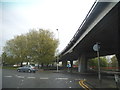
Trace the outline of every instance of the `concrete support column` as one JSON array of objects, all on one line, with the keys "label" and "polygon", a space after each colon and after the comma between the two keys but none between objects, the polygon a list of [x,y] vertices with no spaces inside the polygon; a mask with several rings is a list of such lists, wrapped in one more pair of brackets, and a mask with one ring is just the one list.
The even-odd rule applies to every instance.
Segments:
[{"label": "concrete support column", "polygon": [[[119,13],[120,9],[120,5],[118,5],[118,53],[116,55],[118,62],[119,72],[120,70],[120,11]],[[120,4],[120,3],[119,2],[119,4]]]},{"label": "concrete support column", "polygon": [[86,55],[82,55],[78,60],[78,72],[82,72],[83,73],[87,71],[87,60],[85,56]]},{"label": "concrete support column", "polygon": [[70,61],[71,67],[71,71],[72,73],[73,65],[73,61]]},{"label": "concrete support column", "polygon": [[116,55],[118,62],[119,72],[120,70],[120,54],[116,54]]},{"label": "concrete support column", "polygon": [[62,66],[63,68],[67,68],[67,61],[62,61]]}]

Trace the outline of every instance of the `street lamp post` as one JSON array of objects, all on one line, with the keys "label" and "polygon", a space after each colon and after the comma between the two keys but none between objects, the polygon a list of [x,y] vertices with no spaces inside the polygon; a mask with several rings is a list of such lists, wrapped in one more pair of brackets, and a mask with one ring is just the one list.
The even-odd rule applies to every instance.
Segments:
[{"label": "street lamp post", "polygon": [[[58,62],[59,64],[58,59],[58,54],[57,57],[57,73],[58,71]],[[58,42],[59,40],[59,33],[58,29],[56,29],[58,33]]]}]

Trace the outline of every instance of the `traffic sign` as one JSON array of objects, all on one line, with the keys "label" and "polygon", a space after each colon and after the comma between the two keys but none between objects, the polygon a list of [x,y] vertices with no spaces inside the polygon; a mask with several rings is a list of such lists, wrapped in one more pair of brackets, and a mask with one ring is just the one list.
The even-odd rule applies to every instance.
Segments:
[{"label": "traffic sign", "polygon": [[97,42],[93,47],[94,52],[95,51],[99,51],[100,47],[100,46]]}]

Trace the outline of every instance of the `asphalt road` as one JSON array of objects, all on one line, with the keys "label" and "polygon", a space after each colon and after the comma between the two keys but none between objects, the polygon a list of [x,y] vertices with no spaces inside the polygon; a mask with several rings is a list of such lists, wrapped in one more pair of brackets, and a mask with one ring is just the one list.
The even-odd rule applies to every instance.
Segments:
[{"label": "asphalt road", "polygon": [[84,80],[82,79],[84,78],[70,74],[62,73],[48,72],[50,71],[43,72],[39,72],[39,71],[35,73],[18,72],[15,70],[11,70],[3,69],[2,72],[2,88],[82,88],[79,83],[80,80]]},{"label": "asphalt road", "polygon": [[0,90],[2,89],[2,67],[0,65]]}]

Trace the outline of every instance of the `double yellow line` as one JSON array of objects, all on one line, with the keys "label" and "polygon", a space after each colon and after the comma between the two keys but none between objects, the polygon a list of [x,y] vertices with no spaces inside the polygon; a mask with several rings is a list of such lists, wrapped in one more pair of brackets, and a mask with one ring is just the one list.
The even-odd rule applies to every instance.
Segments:
[{"label": "double yellow line", "polygon": [[93,90],[91,89],[86,85],[84,84],[85,83],[83,82],[87,80],[80,80],[79,82],[80,86],[81,86],[86,90]]}]

